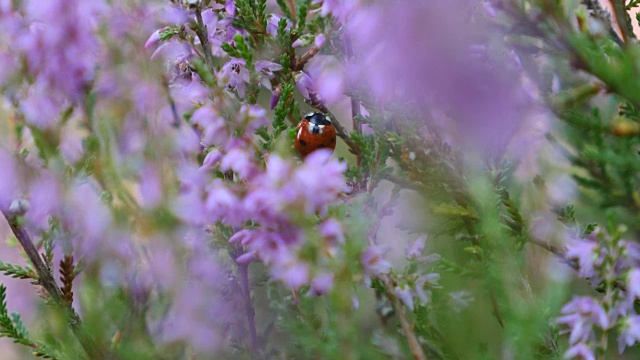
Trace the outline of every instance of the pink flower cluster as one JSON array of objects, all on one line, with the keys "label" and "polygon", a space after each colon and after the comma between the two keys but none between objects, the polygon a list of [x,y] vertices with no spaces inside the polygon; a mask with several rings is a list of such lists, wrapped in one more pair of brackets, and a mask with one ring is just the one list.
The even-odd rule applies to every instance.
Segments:
[{"label": "pink flower cluster", "polygon": [[[178,104],[185,104],[181,109],[188,111],[189,104],[197,103],[189,119],[200,139],[201,145],[210,150],[199,169],[186,162],[179,172],[182,186],[175,207],[177,214],[185,221],[194,224],[219,224],[230,227],[236,232],[229,241],[247,250],[236,259],[240,264],[259,259],[268,266],[273,277],[295,289],[311,283],[313,293],[320,294],[330,290],[333,276],[326,266],[315,266],[319,259],[302,259],[298,250],[312,239],[320,238],[324,243],[317,257],[327,254],[336,255],[344,239],[340,222],[328,215],[329,205],[337,203],[340,193],[347,190],[343,174],[347,165],[331,158],[329,152],[318,151],[310,156],[302,163],[290,156],[284,157],[277,154],[262,154],[254,139],[255,130],[269,125],[266,111],[257,105],[241,105],[239,110],[235,107],[231,92],[222,92],[209,99],[198,77],[194,76],[191,82],[174,84],[174,95]],[[259,84],[271,91],[274,73],[282,69],[282,65],[266,60],[257,60],[250,69],[245,59],[231,57],[220,69],[214,69],[218,84],[244,97],[253,72]],[[231,26],[236,8],[216,4],[202,12],[202,20],[206,26],[213,57],[226,57],[221,48],[223,42],[233,43],[234,36],[245,33]],[[275,37],[280,16],[270,15],[266,26],[270,36]],[[147,40],[147,47],[155,46],[160,39],[160,29]],[[157,52],[168,46],[183,46],[178,40],[171,40],[160,45]],[[195,15],[189,15],[184,21],[195,21]],[[195,47],[188,54],[199,54]],[[167,61],[181,61],[175,56]],[[309,221],[315,221],[315,225],[309,226]]]},{"label": "pink flower cluster", "polygon": [[617,328],[618,334],[618,349],[621,354],[627,346],[631,346],[640,341],[640,315],[636,312],[634,304],[640,297],[640,247],[634,242],[621,240],[619,235],[608,234],[597,228],[587,239],[573,239],[568,243],[566,257],[575,262],[581,277],[588,279],[595,286],[604,287],[604,295],[600,298],[576,296],[561,309],[562,316],[556,320],[558,324],[566,326],[565,332],[570,333],[569,342],[571,346],[565,354],[567,358],[595,359],[594,350],[605,351],[598,336],[604,336]]},{"label": "pink flower cluster", "polygon": [[[178,212],[185,220],[203,224],[219,223],[240,230],[229,240],[247,248],[248,252],[240,256],[237,261],[241,263],[259,259],[270,267],[272,275],[294,289],[309,283],[312,277],[310,268],[296,253],[309,238],[302,225],[305,217],[318,217],[325,222],[318,227],[328,249],[337,249],[343,238],[339,222],[327,216],[329,206],[338,200],[340,192],[347,190],[342,174],[346,169],[346,164],[330,159],[330,153],[322,151],[315,152],[298,165],[297,160],[273,154],[268,155],[263,169],[261,165],[260,153],[254,148],[253,133],[257,128],[266,125],[265,111],[257,106],[243,106],[238,116],[232,121],[225,120],[215,111],[213,106],[206,106],[195,111],[191,121],[202,128],[202,140],[204,145],[215,147],[207,156],[199,170],[183,178],[183,191],[178,201]],[[239,181],[225,181],[219,177],[209,180],[202,175],[216,171],[231,176]],[[240,133],[244,135],[232,138],[231,133]],[[318,275],[327,276],[319,271]]]},{"label": "pink flower cluster", "polygon": [[10,4],[0,11],[0,26],[4,35],[8,38],[8,53],[0,54],[1,58],[14,59],[3,63],[11,66],[3,67],[0,82],[17,84],[24,79],[11,77],[20,73],[19,60],[23,58],[25,70],[33,79],[29,87],[14,95],[20,99],[21,108],[28,122],[42,128],[52,127],[57,122],[64,107],[76,104],[81,100],[90,83],[94,78],[98,53],[100,49],[98,40],[94,31],[105,6],[103,1],[53,0],[48,2],[26,1],[24,5],[24,17],[16,17]]}]

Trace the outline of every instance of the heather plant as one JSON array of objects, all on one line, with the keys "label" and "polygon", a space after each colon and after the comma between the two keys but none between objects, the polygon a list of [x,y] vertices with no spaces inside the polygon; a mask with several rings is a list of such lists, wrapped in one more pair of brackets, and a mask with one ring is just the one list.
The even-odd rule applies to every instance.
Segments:
[{"label": "heather plant", "polygon": [[[0,209],[2,213],[0,257],[0,358],[101,359],[575,359],[638,358],[640,337],[640,192],[640,49],[636,37],[638,1],[459,0],[170,0],[0,0]],[[335,151],[322,147],[304,157],[296,153],[297,125],[310,112],[323,113],[338,133]]]}]

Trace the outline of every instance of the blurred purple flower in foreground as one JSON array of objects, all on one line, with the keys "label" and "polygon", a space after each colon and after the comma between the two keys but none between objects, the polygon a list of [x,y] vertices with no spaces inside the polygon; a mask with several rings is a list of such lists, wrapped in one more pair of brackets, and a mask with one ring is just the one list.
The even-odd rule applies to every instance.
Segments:
[{"label": "blurred purple flower in foreground", "polygon": [[238,304],[237,293],[226,282],[227,278],[222,268],[217,265],[215,257],[207,248],[205,244],[199,244],[196,248],[188,262],[188,269],[183,279],[175,301],[167,318],[160,329],[162,338],[166,342],[181,341],[192,345],[197,353],[209,353],[219,349],[227,335],[224,331],[234,322],[238,309],[234,309],[234,304]]},{"label": "blurred purple flower in foreground", "polygon": [[[437,0],[433,1],[415,1],[399,3],[379,2],[353,13],[347,25],[347,33],[352,37],[355,55],[348,72],[351,76],[350,83],[369,87],[379,99],[390,102],[413,103],[426,113],[439,109],[445,116],[432,125],[451,131],[461,140],[458,144],[495,154],[500,154],[530,108],[530,100],[520,84],[521,72],[509,59],[500,58],[498,49],[490,48],[488,40],[482,37],[490,33],[482,18],[475,16],[471,22],[470,7],[463,6],[458,2]],[[325,1],[322,9],[331,9],[337,6]],[[449,130],[451,120],[456,126]],[[402,19],[402,21],[388,21],[388,19]],[[397,54],[412,54],[401,57]]]},{"label": "blurred purple flower in foreground", "polygon": [[376,276],[388,273],[391,269],[392,265],[389,261],[385,260],[384,255],[387,252],[380,246],[371,246],[363,253],[361,261],[362,261],[367,277],[370,276]]}]

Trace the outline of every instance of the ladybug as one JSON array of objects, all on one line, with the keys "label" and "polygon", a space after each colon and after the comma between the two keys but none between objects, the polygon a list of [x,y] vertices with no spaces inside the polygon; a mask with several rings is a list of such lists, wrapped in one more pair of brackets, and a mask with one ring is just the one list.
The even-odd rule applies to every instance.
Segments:
[{"label": "ladybug", "polygon": [[294,146],[299,156],[303,159],[312,152],[318,149],[329,149],[334,150],[336,145],[336,131],[330,118],[322,113],[317,112],[313,112],[307,114],[298,124],[296,128],[296,134]]}]

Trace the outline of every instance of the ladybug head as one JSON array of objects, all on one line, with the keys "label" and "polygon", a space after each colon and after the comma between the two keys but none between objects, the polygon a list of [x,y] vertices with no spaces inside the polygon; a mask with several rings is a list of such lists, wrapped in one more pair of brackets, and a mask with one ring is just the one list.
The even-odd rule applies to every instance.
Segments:
[{"label": "ladybug head", "polygon": [[308,120],[311,123],[317,126],[322,125],[332,125],[332,123],[329,117],[319,112],[311,112],[306,115],[304,119]]}]

